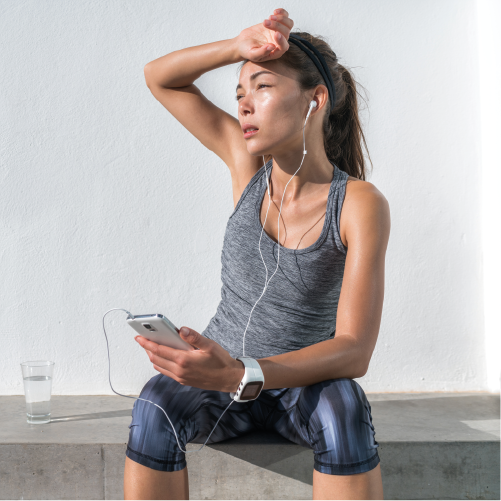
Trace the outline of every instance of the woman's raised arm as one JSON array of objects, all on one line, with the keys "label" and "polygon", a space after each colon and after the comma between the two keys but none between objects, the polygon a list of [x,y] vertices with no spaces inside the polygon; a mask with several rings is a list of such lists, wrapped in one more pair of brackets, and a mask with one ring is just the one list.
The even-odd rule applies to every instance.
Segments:
[{"label": "woman's raised arm", "polygon": [[277,20],[271,20],[271,25],[266,27],[264,22],[243,30],[237,37],[233,38],[178,50],[149,62],[144,68],[145,79],[148,87],[156,99],[187,129],[205,146],[221,158],[233,173],[235,166],[245,169],[246,157],[250,168],[255,170],[262,160],[248,154],[239,120],[213,104],[193,83],[200,76],[211,70],[248,59],[256,63],[279,58],[289,47],[287,39],[294,22],[288,18],[288,13],[282,9],[276,9],[283,12],[276,15]]}]

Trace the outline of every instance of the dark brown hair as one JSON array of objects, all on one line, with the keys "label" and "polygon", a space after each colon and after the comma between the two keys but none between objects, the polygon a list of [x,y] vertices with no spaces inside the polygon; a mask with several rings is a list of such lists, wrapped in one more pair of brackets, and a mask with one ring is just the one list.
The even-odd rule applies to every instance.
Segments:
[{"label": "dark brown hair", "polygon": [[[331,106],[331,95],[325,105],[326,111],[324,117],[323,129],[324,145],[328,159],[351,176],[366,181],[366,162],[363,155],[362,142],[370,160],[370,156],[360,122],[358,106],[357,92],[357,83],[349,70],[338,62],[337,56],[326,41],[320,36],[314,36],[306,32],[294,32],[315,46],[325,59],[330,70],[335,88],[336,100],[334,109],[329,113]],[[276,61],[295,71],[300,89],[303,93],[321,84],[326,85],[318,69],[309,57],[293,43],[289,43],[289,49]],[[242,62],[241,69],[248,60]],[[271,159],[271,154],[265,160]]]}]

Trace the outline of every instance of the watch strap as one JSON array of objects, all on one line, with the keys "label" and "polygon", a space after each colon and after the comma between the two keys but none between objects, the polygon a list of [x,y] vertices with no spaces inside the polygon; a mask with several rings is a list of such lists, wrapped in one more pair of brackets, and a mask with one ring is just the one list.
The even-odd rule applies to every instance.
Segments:
[{"label": "watch strap", "polygon": [[251,369],[256,372],[253,373],[257,377],[262,376],[263,382],[264,380],[264,375],[260,366],[260,365],[257,360],[250,357],[245,357],[241,356],[243,357],[237,357],[237,360],[240,360],[244,365],[246,369]]},{"label": "watch strap", "polygon": [[[236,392],[231,392],[230,397],[237,401],[247,401],[256,399],[259,395],[264,385],[264,375],[258,361],[250,357],[241,357],[237,357],[236,359],[241,361],[245,368],[245,372]],[[246,395],[246,390],[247,386],[257,388],[258,393],[249,398],[248,392]]]}]

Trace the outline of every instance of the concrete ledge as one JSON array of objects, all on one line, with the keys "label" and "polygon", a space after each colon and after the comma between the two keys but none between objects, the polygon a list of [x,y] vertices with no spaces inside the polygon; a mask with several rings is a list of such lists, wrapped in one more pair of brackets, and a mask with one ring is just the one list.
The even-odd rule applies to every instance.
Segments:
[{"label": "concrete ledge", "polygon": [[[371,407],[381,463],[385,499],[500,499],[500,453],[499,430],[500,405],[499,394],[468,392],[464,393],[443,393],[367,394]],[[52,397],[52,422],[45,425],[29,425],[26,421],[24,396],[0,396],[0,499],[123,499],[123,472],[133,400],[117,396],[56,396]],[[313,451],[288,442],[279,436],[259,433],[208,446],[198,453],[188,456],[191,499],[312,499]],[[197,449],[200,445],[190,444],[188,449]]]}]

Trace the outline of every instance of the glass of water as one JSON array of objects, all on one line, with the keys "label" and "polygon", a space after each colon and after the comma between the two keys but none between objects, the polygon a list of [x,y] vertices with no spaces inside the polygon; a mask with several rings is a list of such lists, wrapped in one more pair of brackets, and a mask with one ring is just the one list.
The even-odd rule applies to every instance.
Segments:
[{"label": "glass of water", "polygon": [[26,402],[27,422],[30,424],[45,424],[50,422],[50,403],[54,363],[49,361],[29,361],[21,363]]}]

